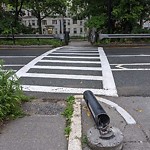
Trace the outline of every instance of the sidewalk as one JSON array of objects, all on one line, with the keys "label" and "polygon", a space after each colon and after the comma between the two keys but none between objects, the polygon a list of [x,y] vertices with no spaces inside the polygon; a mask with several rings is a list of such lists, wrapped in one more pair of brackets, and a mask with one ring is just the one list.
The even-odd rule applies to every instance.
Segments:
[{"label": "sidewalk", "polygon": [[91,43],[87,41],[81,40],[72,40],[69,44],[69,46],[82,47],[92,47]]},{"label": "sidewalk", "polygon": [[[123,144],[123,150],[150,150],[150,119],[149,121],[150,115],[150,98],[148,97],[106,97],[102,98],[98,97],[98,100],[102,100],[104,102],[100,102],[104,109],[106,111],[110,118],[110,126],[116,127],[122,131],[124,137]],[[87,108],[85,102],[82,102],[82,135],[86,135],[88,130],[95,125],[95,124],[91,115],[91,114]],[[123,108],[126,112],[130,114],[133,119],[135,119],[136,123],[134,124],[131,120],[119,107]],[[85,143],[82,150],[91,150]],[[111,105],[112,101],[115,105],[115,107]],[[107,103],[109,100],[109,104]]]},{"label": "sidewalk", "polygon": [[36,102],[34,101],[31,105],[30,103],[26,103],[25,109],[29,109],[27,111],[30,115],[23,118],[22,118],[12,121],[5,125],[0,136],[0,150],[67,150],[67,141],[65,135],[64,137],[65,120],[66,119],[61,116],[62,107],[64,107],[60,102],[56,103],[44,102],[37,100]]},{"label": "sidewalk", "polygon": [[[76,103],[74,107],[75,112],[72,119],[71,134],[68,143],[66,138],[64,135],[65,121],[61,114],[65,106],[64,101],[36,100],[31,103],[25,103],[24,109],[31,115],[10,122],[4,127],[0,136],[0,150],[66,150],[92,150],[88,147],[87,143],[83,144],[82,142],[84,141],[83,137],[86,137],[87,131],[95,125],[92,117],[90,112],[87,108],[85,101],[83,99],[83,95],[79,95],[81,96],[76,96]],[[97,97],[98,100],[108,114],[110,118],[110,126],[120,129],[124,136],[123,145],[123,150],[150,150],[150,112],[150,97]],[[68,149],[68,144],[70,145]],[[81,148],[82,143],[83,147]],[[129,114],[130,116],[126,115]]]}]

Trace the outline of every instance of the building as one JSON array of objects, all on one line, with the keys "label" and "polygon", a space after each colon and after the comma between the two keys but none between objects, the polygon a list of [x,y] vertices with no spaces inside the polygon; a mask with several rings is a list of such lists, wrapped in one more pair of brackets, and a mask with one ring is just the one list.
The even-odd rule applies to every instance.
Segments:
[{"label": "building", "polygon": [[[87,20],[75,20],[71,18],[67,17],[59,17],[59,16],[55,18],[47,17],[42,20],[42,34],[61,34],[63,32],[65,23],[66,31],[69,31],[71,37],[72,36],[80,36],[84,37],[86,36],[85,21]],[[25,15],[23,16],[22,17],[22,21],[25,26],[31,26],[31,27],[36,29],[38,28],[37,19],[36,17],[32,15],[31,11],[25,10],[23,10]]]}]

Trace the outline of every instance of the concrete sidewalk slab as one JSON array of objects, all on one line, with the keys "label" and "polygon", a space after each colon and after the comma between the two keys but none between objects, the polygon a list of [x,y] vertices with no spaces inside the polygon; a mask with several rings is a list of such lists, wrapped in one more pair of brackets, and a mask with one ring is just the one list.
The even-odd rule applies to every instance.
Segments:
[{"label": "concrete sidewalk slab", "polygon": [[[104,103],[101,103],[104,109],[110,117],[110,122],[111,120],[110,126],[112,126],[116,127],[120,129],[124,136],[123,145],[123,150],[149,150],[150,148],[150,137],[149,139],[150,133],[150,122],[148,118],[150,118],[149,108],[150,104],[150,98],[138,97],[116,97],[118,98],[110,97],[106,97],[106,99],[116,103],[118,105],[124,109],[135,119],[136,123],[137,124],[128,124],[119,113],[116,109],[115,109],[109,105]],[[94,122],[90,112],[87,107],[85,103],[86,102],[82,102],[82,136],[86,136],[87,132],[91,127],[95,126],[95,122]],[[86,144],[83,146],[83,150],[91,150]]]},{"label": "concrete sidewalk slab", "polygon": [[64,135],[65,121],[65,120],[62,116],[58,115],[35,115],[31,116],[27,116],[23,118],[13,121],[6,125],[5,127],[0,135],[0,150],[49,150],[67,150],[67,141]]}]

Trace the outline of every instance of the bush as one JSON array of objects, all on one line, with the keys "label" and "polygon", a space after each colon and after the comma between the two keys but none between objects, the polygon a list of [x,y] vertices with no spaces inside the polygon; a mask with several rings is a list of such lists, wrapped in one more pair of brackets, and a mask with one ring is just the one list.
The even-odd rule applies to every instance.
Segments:
[{"label": "bush", "polygon": [[2,60],[0,63],[0,122],[2,122],[4,120],[10,119],[14,119],[23,115],[23,112],[21,108],[21,102],[24,100],[26,100],[25,96],[22,91],[22,89],[20,85],[18,80],[13,71],[9,70],[10,71],[4,71],[3,69]]},{"label": "bush", "polygon": [[[18,45],[52,45],[54,47],[62,46],[63,44],[64,43],[59,40],[55,39],[17,39],[16,41],[15,39],[15,44]],[[5,39],[7,40],[0,40],[0,45],[13,45],[13,41],[9,39]]]}]

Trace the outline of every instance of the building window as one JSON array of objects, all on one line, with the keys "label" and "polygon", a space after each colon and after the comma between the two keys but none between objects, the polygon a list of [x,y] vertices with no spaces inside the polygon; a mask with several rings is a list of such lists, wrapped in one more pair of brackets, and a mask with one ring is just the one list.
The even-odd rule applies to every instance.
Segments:
[{"label": "building window", "polygon": [[70,25],[70,20],[68,20],[68,25]]},{"label": "building window", "polygon": [[83,25],[83,21],[81,19],[80,24],[81,27]]},{"label": "building window", "polygon": [[83,32],[83,28],[80,28],[80,34],[84,33]]},{"label": "building window", "polygon": [[47,20],[42,20],[42,25],[47,25]]},{"label": "building window", "polygon": [[35,20],[32,20],[32,26],[35,26]]},{"label": "building window", "polygon": [[77,24],[77,20],[75,19],[73,19],[73,24]]},{"label": "building window", "polygon": [[52,20],[52,24],[57,24],[57,20]]},{"label": "building window", "polygon": [[70,33],[70,29],[69,27],[67,31]]},{"label": "building window", "polygon": [[74,28],[73,32],[74,30],[74,34],[77,34],[77,28]]}]

